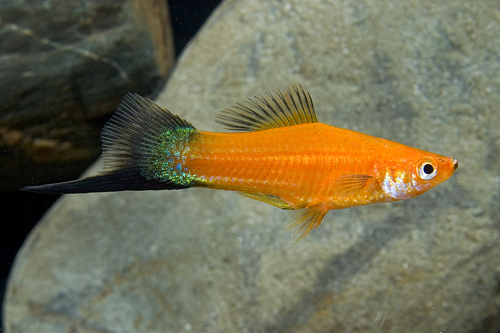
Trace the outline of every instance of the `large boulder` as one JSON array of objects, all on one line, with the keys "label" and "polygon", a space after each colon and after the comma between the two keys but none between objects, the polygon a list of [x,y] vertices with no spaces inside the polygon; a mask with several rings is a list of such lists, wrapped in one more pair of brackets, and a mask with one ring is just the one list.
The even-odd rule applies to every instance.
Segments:
[{"label": "large boulder", "polygon": [[46,1],[39,0],[26,3],[22,1],[2,1],[0,12],[0,146],[2,153],[0,157],[0,193],[10,191],[31,183],[34,179],[47,182],[76,177],[100,155],[99,131],[106,119],[116,108],[122,96],[128,91],[144,93],[151,91],[159,79],[167,75],[174,63],[174,54],[170,22],[166,0],[120,0],[104,1],[60,0]]},{"label": "large boulder", "polygon": [[6,332],[179,332],[185,330],[207,332],[494,332],[499,325],[500,297],[499,213],[500,125],[497,108],[500,103],[500,72],[499,68],[500,8],[497,1],[431,0],[413,1],[352,0],[308,1],[227,0],[218,9],[183,55],[158,103],[185,118],[201,129],[220,129],[211,121],[217,111],[263,90],[299,80],[312,94],[320,121],[349,128],[458,158],[462,165],[450,180],[420,197],[402,202],[359,207],[328,213],[321,227],[291,249],[289,235],[279,233],[290,213],[228,192],[194,189],[177,191],[88,194],[64,196],[35,228],[18,255],[9,282],[4,308]]}]

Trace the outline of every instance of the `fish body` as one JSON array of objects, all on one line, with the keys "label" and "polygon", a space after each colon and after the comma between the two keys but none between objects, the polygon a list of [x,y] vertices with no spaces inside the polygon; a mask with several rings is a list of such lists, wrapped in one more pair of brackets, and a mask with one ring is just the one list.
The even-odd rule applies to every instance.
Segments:
[{"label": "fish body", "polygon": [[[352,131],[331,126],[319,123],[297,125],[289,128],[281,128],[256,132],[226,134],[222,133],[200,132],[198,137],[191,144],[187,155],[178,161],[185,168],[198,180],[198,186],[243,192],[268,194],[280,198],[293,209],[300,209],[324,204],[334,209],[379,202],[393,201],[418,195],[420,191],[415,188],[401,187],[401,191],[387,191],[383,184],[411,174],[410,166],[411,156],[426,154],[422,151],[394,142]],[[445,157],[433,155],[437,161],[446,161]]]},{"label": "fish body", "polygon": [[282,91],[278,90],[257,96],[222,112],[216,120],[237,133],[217,133],[198,130],[186,121],[138,95],[127,95],[117,112],[102,131],[104,170],[100,175],[70,182],[29,187],[24,189],[41,192],[69,193],[160,189],[175,189],[198,187],[235,191],[245,196],[285,209],[301,211],[286,227],[295,230],[295,243],[303,238],[320,223],[329,210],[368,204],[395,201],[415,197],[448,179],[458,167],[458,162],[452,158],[428,152],[388,140],[318,122],[310,95],[297,83]]}]

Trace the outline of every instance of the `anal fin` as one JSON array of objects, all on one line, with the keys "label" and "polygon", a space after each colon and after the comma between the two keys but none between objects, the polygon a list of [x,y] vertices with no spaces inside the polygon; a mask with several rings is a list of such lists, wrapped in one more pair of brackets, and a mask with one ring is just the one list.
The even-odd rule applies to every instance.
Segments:
[{"label": "anal fin", "polygon": [[288,210],[295,209],[289,205],[291,204],[289,204],[279,197],[274,195],[268,194],[249,192],[238,192],[240,195],[256,200],[267,203],[276,207]]},{"label": "anal fin", "polygon": [[285,227],[283,231],[285,232],[293,230],[292,245],[293,246],[306,237],[312,230],[317,228],[321,223],[324,217],[328,213],[329,209],[323,205],[320,205],[312,207],[303,209],[297,211],[294,217],[290,218],[287,222]]}]

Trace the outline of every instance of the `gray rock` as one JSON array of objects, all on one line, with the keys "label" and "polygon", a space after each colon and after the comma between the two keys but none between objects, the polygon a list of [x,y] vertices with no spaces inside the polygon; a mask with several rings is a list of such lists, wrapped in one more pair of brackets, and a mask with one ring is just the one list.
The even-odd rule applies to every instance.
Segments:
[{"label": "gray rock", "polygon": [[33,179],[51,182],[77,176],[100,155],[99,131],[108,116],[115,110],[122,96],[128,91],[145,93],[150,91],[159,78],[165,77],[173,65],[174,57],[171,28],[165,0],[120,0],[104,1],[60,0],[44,1],[38,0],[27,3],[23,1],[1,1],[0,10],[0,150],[0,175],[4,181],[0,182],[0,193],[15,189],[31,183]]},{"label": "gray rock", "polygon": [[224,2],[183,55],[171,80],[158,102],[202,129],[219,129],[212,120],[216,111],[261,91],[288,82],[300,81],[312,94],[320,121],[383,137],[460,159],[461,167],[450,180],[418,198],[402,202],[329,212],[320,228],[290,250],[289,235],[279,234],[288,212],[227,192],[196,189],[178,191],[116,193],[64,196],[35,228],[17,257],[10,279],[4,308],[6,332],[244,332],[494,332],[499,324],[500,298],[499,214],[500,186],[500,150],[498,106],[500,102],[500,8],[497,1],[353,1],[275,1],[250,0]]}]

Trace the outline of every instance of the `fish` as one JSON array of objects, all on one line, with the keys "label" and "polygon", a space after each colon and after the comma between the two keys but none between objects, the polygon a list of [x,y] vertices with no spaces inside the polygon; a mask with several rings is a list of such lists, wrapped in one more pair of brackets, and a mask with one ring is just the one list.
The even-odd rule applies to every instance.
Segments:
[{"label": "fish", "polygon": [[362,205],[398,201],[416,197],[451,177],[459,164],[456,159],[414,148],[403,144],[351,130],[335,127],[318,121],[311,96],[298,82],[281,89],[277,88],[255,96],[224,110],[217,115],[215,120],[231,132],[210,132],[197,129],[192,124],[150,100],[128,92],[115,113],[102,130],[101,137],[103,145],[103,170],[96,175],[77,180],[36,186],[27,186],[21,190],[45,193],[76,193],[153,190],[174,190],[195,187],[234,191],[246,197],[286,210],[293,210],[297,213],[286,224],[285,230],[293,230],[293,245],[301,240],[320,225],[328,211]]}]

